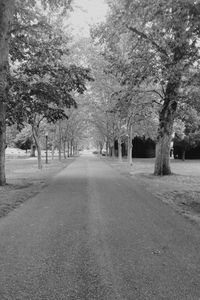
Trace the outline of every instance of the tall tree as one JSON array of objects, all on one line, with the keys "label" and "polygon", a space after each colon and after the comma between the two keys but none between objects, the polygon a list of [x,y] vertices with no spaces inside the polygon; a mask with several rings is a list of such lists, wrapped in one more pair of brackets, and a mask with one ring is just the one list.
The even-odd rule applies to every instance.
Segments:
[{"label": "tall tree", "polygon": [[[120,78],[122,83],[124,83],[143,88],[144,84],[152,86],[155,93],[160,96],[159,122],[157,138],[155,170],[154,175],[166,175],[171,174],[170,161],[170,146],[175,116],[177,108],[182,99],[183,86],[188,75],[192,69],[198,68],[199,58],[199,42],[198,42],[200,30],[200,6],[199,1],[173,0],[175,1],[159,0],[153,0],[135,1],[125,0],[118,2],[110,0],[109,2],[111,9],[111,14],[107,21],[103,26],[99,28],[96,34],[100,40],[106,47],[106,52],[105,54],[110,62],[110,70]],[[119,54],[120,47],[126,45],[126,59],[125,62]],[[123,43],[124,39],[128,42]]]},{"label": "tall tree", "polygon": [[6,183],[5,172],[5,159],[6,137],[6,124],[5,120],[6,106],[6,102],[8,95],[8,83],[9,65],[8,61],[9,49],[9,32],[14,13],[13,8],[13,0],[1,0],[0,3],[0,185],[4,185]]},{"label": "tall tree", "polygon": [[[0,0],[0,185],[4,185],[6,183],[5,168],[5,158],[6,136],[6,104],[8,99],[9,83],[9,62],[10,38],[15,24],[14,20],[16,15],[19,16],[21,15],[21,21],[24,17],[24,12],[25,8],[29,7],[31,12],[32,7],[36,6],[36,0],[24,0],[26,1],[18,0]],[[65,0],[41,0],[40,3],[44,8],[48,8],[51,6],[57,7],[68,8],[71,1]]]}]

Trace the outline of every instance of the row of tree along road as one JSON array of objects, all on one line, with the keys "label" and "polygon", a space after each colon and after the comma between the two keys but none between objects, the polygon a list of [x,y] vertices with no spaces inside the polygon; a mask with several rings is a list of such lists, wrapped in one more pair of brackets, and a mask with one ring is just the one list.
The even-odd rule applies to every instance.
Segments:
[{"label": "row of tree along road", "polygon": [[[197,141],[199,137],[199,119],[200,107],[199,103],[200,5],[198,1],[192,0],[150,0],[138,1],[134,0],[108,1],[109,10],[106,21],[91,30],[91,38],[83,38],[72,42],[66,28],[66,19],[73,1],[61,0],[15,0],[15,6],[11,0],[0,0],[0,185],[6,184],[5,167],[6,127],[15,124],[19,130],[29,127],[38,153],[38,166],[41,167],[40,133],[47,129],[53,135],[58,136],[59,150],[63,142],[64,150],[72,144],[77,147],[77,139],[91,134],[101,150],[105,142],[107,150],[114,148],[115,139],[118,141],[119,159],[121,155],[121,146],[124,137],[128,138],[128,154],[130,162],[132,158],[132,139],[136,136],[147,136],[156,140],[156,157],[154,175],[171,175],[170,162],[170,151],[172,136],[175,130],[181,139]],[[78,102],[79,109],[75,110]]]},{"label": "row of tree along road", "polygon": [[6,125],[16,124],[19,129],[24,128],[28,124],[31,128],[32,134],[38,153],[38,164],[41,169],[41,149],[39,139],[40,130],[42,123],[54,123],[67,117],[67,113],[70,107],[77,107],[73,94],[82,94],[86,89],[86,82],[92,80],[89,69],[73,64],[69,64],[66,58],[69,52],[66,45],[69,38],[65,33],[64,26],[64,17],[69,9],[71,1],[60,0],[38,1],[31,0],[23,1],[18,1],[4,0],[0,2],[0,109],[0,185],[6,184],[5,169],[6,127]]},{"label": "row of tree along road", "polygon": [[107,109],[104,120],[109,116],[109,120],[116,118],[115,127],[119,137],[115,134],[120,144],[120,138],[125,134],[129,136],[129,150],[132,154],[131,148],[133,135],[151,135],[154,139],[156,127],[156,157],[154,175],[166,175],[171,174],[169,158],[173,131],[177,133],[184,144],[193,144],[199,140],[199,115],[200,111],[199,98],[199,84],[200,8],[200,1],[187,1],[177,0],[173,1],[161,0],[155,0],[133,1],[127,0],[117,1],[109,1],[110,11],[106,22],[92,31],[94,41],[101,46],[101,52],[107,63],[105,72],[112,82],[112,88],[111,97],[113,104],[111,108]]}]

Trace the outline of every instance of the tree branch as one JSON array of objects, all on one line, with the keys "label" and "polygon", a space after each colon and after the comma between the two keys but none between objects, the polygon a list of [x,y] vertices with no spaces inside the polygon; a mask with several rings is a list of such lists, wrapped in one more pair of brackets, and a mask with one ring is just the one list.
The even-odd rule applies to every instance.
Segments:
[{"label": "tree branch", "polygon": [[159,95],[160,98],[164,100],[164,97],[157,91],[153,89],[154,90],[147,90],[143,92],[148,92],[146,93],[150,92],[157,93],[155,94]]},{"label": "tree branch", "polygon": [[[164,98],[161,93],[160,94],[157,90],[153,89],[151,90],[142,90],[144,91],[140,90],[136,90],[136,92],[140,94],[143,93],[156,93],[158,96],[159,94],[159,96],[163,101],[164,99]],[[153,101],[156,102],[157,104],[161,104],[159,102]]]},{"label": "tree branch", "polygon": [[[28,25],[23,25],[25,26],[21,25],[17,26],[9,31],[9,34],[13,34],[24,31],[32,29],[36,29],[35,30],[39,28],[44,27],[44,23],[40,22],[36,23],[38,24]],[[50,28],[51,28],[49,24],[48,26]],[[45,26],[47,27],[46,23]]]},{"label": "tree branch", "polygon": [[168,52],[167,54],[166,50],[161,47],[144,33],[131,26],[127,26],[129,25],[125,26],[131,31],[139,36],[144,39],[150,42],[158,51],[159,52],[164,55],[168,57]]}]

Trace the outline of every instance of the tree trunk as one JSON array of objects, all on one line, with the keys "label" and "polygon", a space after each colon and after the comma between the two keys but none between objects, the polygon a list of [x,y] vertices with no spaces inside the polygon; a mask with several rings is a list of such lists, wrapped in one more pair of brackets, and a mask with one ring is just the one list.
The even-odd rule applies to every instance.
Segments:
[{"label": "tree trunk", "polygon": [[128,156],[127,154],[128,158],[128,162],[131,167],[133,162],[132,159],[132,147],[133,149],[132,140],[132,125],[130,125],[128,137]]},{"label": "tree trunk", "polygon": [[70,143],[70,155],[72,158],[73,154],[73,138]]},{"label": "tree trunk", "polygon": [[102,155],[102,152],[103,148],[101,143],[99,141],[99,154]]},{"label": "tree trunk", "polygon": [[0,0],[0,184],[1,186],[6,184],[5,167],[5,160],[6,138],[6,127],[5,122],[6,116],[6,103],[8,95],[8,82],[9,66],[8,62],[9,50],[9,31],[10,27],[13,17],[13,7],[14,5],[12,0]]},{"label": "tree trunk", "polygon": [[77,151],[76,142],[74,142],[73,145],[73,155],[76,156],[77,155]]},{"label": "tree trunk", "polygon": [[109,156],[112,157],[113,155],[113,145],[112,147],[111,143],[109,143]]},{"label": "tree trunk", "polygon": [[182,160],[185,161],[185,157],[186,149],[183,149],[182,152]]},{"label": "tree trunk", "polygon": [[122,162],[122,144],[121,137],[119,137],[118,140],[118,158],[119,162]]},{"label": "tree trunk", "polygon": [[41,149],[39,140],[38,131],[38,127],[37,129],[33,126],[32,128],[33,136],[35,143],[38,155],[37,157],[38,161],[38,169],[42,169],[42,164],[41,153]]},{"label": "tree trunk", "polygon": [[59,126],[58,124],[59,128],[59,144],[58,148],[59,156],[59,160],[60,162],[62,158],[61,154],[62,150],[62,139],[61,126],[61,122],[59,119]]},{"label": "tree trunk", "polygon": [[55,150],[55,146],[53,141],[51,149],[52,155],[51,154],[52,160],[54,160]]},{"label": "tree trunk", "polygon": [[6,134],[5,117],[5,105],[1,100],[0,103],[0,186],[4,185],[6,184],[5,167],[5,157],[6,139]]},{"label": "tree trunk", "polygon": [[68,159],[70,156],[70,144],[69,140],[67,144],[68,150]]},{"label": "tree trunk", "polygon": [[160,176],[165,175],[170,175],[171,173],[170,162],[170,156],[171,142],[173,130],[173,126],[175,114],[177,106],[177,98],[178,92],[179,82],[175,81],[176,82],[172,82],[168,83],[166,90],[166,95],[162,109],[160,112],[158,133],[156,149],[156,157],[155,164],[154,175]]},{"label": "tree trunk", "polygon": [[57,136],[56,132],[57,134],[56,130],[56,126],[53,132],[52,140],[51,153],[52,151],[51,156],[52,160],[54,160],[55,154],[56,139],[56,134]]},{"label": "tree trunk", "polygon": [[75,146],[75,155],[78,156],[78,143],[76,141]]},{"label": "tree trunk", "polygon": [[107,138],[106,145],[106,156],[108,157],[110,153],[110,147],[108,139]]},{"label": "tree trunk", "polygon": [[66,156],[66,141],[63,141],[63,155],[64,159],[68,158]]},{"label": "tree trunk", "polygon": [[112,158],[114,159],[115,157],[115,140],[113,140],[110,144],[110,153]]}]

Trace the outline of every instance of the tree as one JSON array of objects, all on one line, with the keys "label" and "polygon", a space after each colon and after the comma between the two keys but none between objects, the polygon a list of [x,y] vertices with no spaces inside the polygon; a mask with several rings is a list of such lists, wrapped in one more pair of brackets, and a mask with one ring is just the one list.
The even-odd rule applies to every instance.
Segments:
[{"label": "tree", "polygon": [[[157,139],[155,169],[154,175],[166,175],[171,174],[170,163],[170,147],[174,121],[178,105],[183,99],[182,94],[185,81],[192,69],[198,69],[199,51],[199,45],[198,40],[200,31],[200,7],[199,2],[193,0],[189,1],[177,0],[173,1],[161,0],[155,0],[133,1],[125,0],[118,3],[115,1],[109,1],[111,9],[111,13],[106,23],[97,30],[96,35],[100,41],[104,44],[105,54],[110,63],[110,70],[121,79],[122,84],[128,84],[140,88],[144,84],[151,87],[155,94],[160,97],[159,122]],[[119,51],[123,39],[127,39],[126,48],[126,61],[122,60]]]},{"label": "tree", "polygon": [[[24,1],[20,0],[15,0],[14,6],[12,0],[0,0],[0,185],[4,185],[6,183],[5,168],[5,157],[6,135],[6,107],[8,98],[9,90],[9,54],[10,46],[9,48],[10,39],[15,22],[14,21],[16,16],[21,16],[21,20],[24,20],[24,12],[26,7],[30,8],[29,12],[31,13],[32,9],[36,3],[34,0],[28,0]],[[57,7],[61,7],[67,9],[71,1],[65,0],[41,0],[41,3],[45,9],[46,8],[51,6]]]},{"label": "tree", "polygon": [[[106,146],[107,154],[115,155],[114,146],[115,140],[119,138],[119,143],[121,144],[120,140],[122,131],[121,124],[120,112],[114,109],[115,107],[116,101],[112,95],[120,89],[120,85],[114,76],[106,71],[108,64],[107,62],[101,54],[100,46],[95,46],[89,39],[86,43],[83,39],[81,42],[82,47],[86,50],[85,56],[88,64],[92,70],[93,77],[95,78],[94,82],[91,84],[90,93],[87,97],[87,103],[89,119],[92,126],[96,128],[93,132],[98,132],[98,136],[100,137],[104,136],[104,141],[106,141]],[[100,148],[102,151],[102,137],[100,140],[101,145]],[[121,146],[118,148],[121,149]]]},{"label": "tree", "polygon": [[128,154],[127,156],[129,164],[132,165],[132,152],[133,144],[132,142],[134,137],[139,136],[147,137],[155,140],[155,133],[157,126],[157,117],[155,105],[153,103],[154,96],[152,92],[146,98],[145,87],[142,92],[137,89],[129,89],[128,85],[119,92],[114,95],[117,101],[115,108],[120,114],[122,121],[124,131],[123,129],[122,135],[124,133],[128,138]]},{"label": "tree", "polygon": [[32,134],[30,126],[25,126],[27,127],[24,127],[22,131],[19,132],[16,136],[14,140],[14,143],[16,147],[22,149],[22,150],[26,150],[31,149],[32,141]]},{"label": "tree", "polygon": [[6,105],[6,101],[8,93],[8,78],[9,66],[8,62],[9,46],[9,42],[8,38],[9,34],[10,24],[12,22],[13,14],[13,4],[11,0],[1,0],[0,3],[0,185],[4,185],[6,183],[5,172],[5,159],[6,137],[6,124],[5,119]]},{"label": "tree", "polygon": [[[66,118],[64,107],[76,106],[76,102],[73,98],[71,93],[83,93],[86,89],[86,80],[92,80],[88,69],[74,65],[70,65],[65,62],[65,57],[68,53],[66,46],[67,37],[58,25],[58,21],[56,18],[57,24],[47,22],[50,20],[45,15],[38,11],[37,4],[35,1],[27,1],[32,10],[21,7],[20,0],[17,7],[17,12],[14,16],[13,21],[13,26],[10,31],[11,32],[10,43],[10,61],[11,71],[9,78],[10,90],[5,102],[7,107],[6,117],[8,124],[17,123],[20,127],[27,123],[31,125],[32,133],[38,152],[38,167],[42,168],[41,157],[41,151],[39,138],[40,124],[45,118],[47,122],[55,122],[60,119]],[[45,1],[40,3],[48,10],[50,6],[48,3],[56,6],[65,4],[65,8],[68,1]],[[5,169],[3,168],[1,173],[4,174],[4,179],[1,184],[5,184]]]}]

